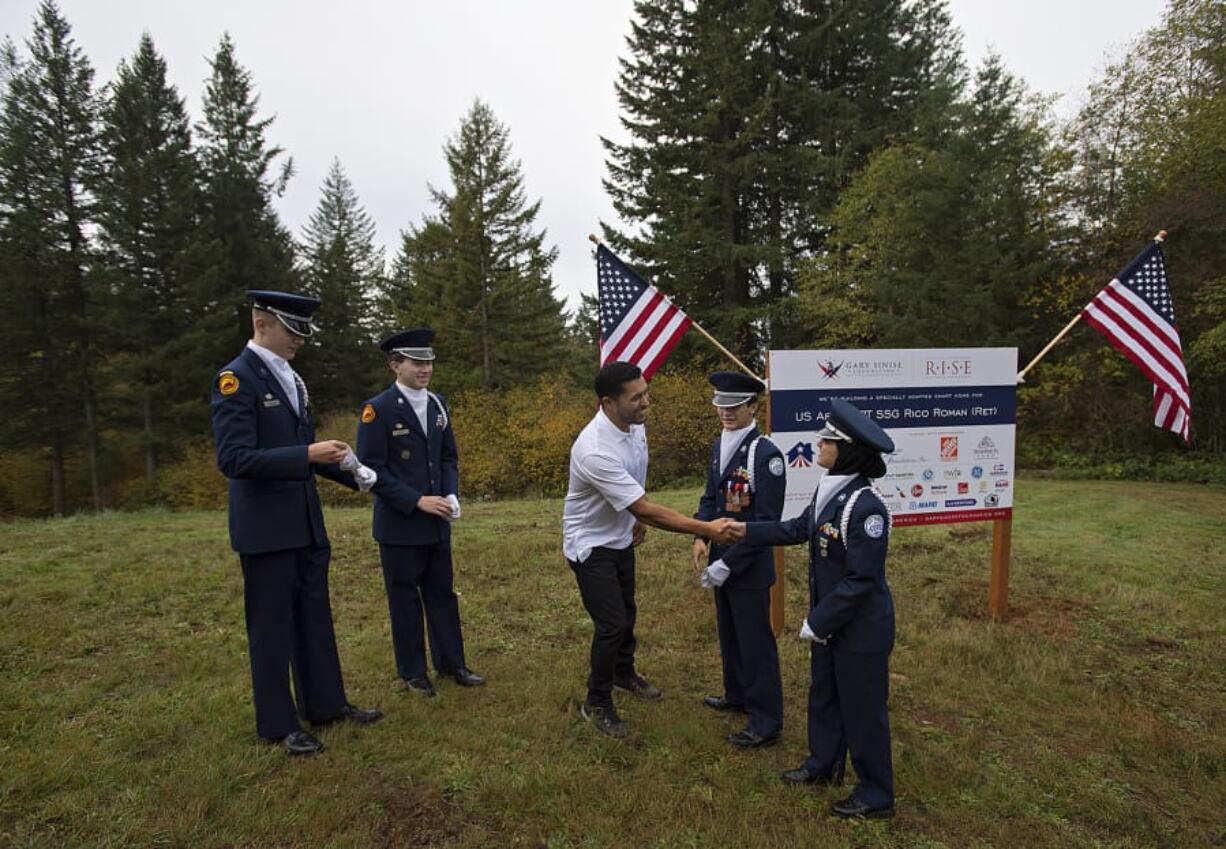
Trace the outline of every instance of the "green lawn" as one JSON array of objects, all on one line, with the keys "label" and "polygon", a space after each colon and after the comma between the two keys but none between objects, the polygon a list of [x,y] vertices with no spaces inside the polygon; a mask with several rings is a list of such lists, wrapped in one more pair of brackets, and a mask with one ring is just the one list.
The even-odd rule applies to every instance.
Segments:
[{"label": "green lawn", "polygon": [[[559,500],[467,504],[455,534],[457,573],[470,662],[491,684],[473,692],[442,682],[433,701],[410,696],[397,687],[382,582],[366,509],[331,510],[332,600],[350,700],[383,708],[387,718],[373,728],[328,727],[323,756],[292,760],[254,737],[238,563],[226,542],[224,513],[117,514],[0,524],[0,846],[43,847],[723,846],[734,847],[1194,847],[1226,844],[1226,490],[1188,486],[1024,480],[1017,487],[1010,616],[996,624],[985,617],[991,534],[988,524],[900,529],[887,564],[899,615],[891,700],[899,814],[893,822],[842,823],[823,814],[839,791],[783,787],[775,776],[803,758],[807,650],[793,635],[805,601],[804,549],[789,552],[788,627],[781,641],[786,710],[784,742],[764,752],[734,752],[722,739],[740,723],[702,709],[700,698],[720,690],[712,603],[690,576],[687,539],[652,531],[639,557],[640,669],[666,691],[663,703],[619,701],[634,734],[624,743],[601,737],[578,716],[591,628],[560,550]],[[689,511],[697,492],[663,493],[664,502]]]}]

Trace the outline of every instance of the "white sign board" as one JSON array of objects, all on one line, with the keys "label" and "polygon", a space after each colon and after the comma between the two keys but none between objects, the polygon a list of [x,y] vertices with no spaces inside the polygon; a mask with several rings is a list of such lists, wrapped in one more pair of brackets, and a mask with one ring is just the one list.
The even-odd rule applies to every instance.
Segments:
[{"label": "white sign board", "polygon": [[972,348],[964,349],[907,349],[770,351],[770,431],[789,463],[784,518],[798,516],[807,506],[824,471],[816,465],[817,449],[815,432],[821,428],[834,398],[843,398],[874,418],[892,437],[897,451],[886,457],[887,475],[875,483],[886,499],[896,526],[988,520],[1011,517],[1014,480],[1017,354],[1016,348]]}]

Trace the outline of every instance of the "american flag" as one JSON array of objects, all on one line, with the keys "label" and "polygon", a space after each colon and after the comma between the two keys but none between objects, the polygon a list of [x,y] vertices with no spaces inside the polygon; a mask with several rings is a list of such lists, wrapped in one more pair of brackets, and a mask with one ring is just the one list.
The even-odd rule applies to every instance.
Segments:
[{"label": "american flag", "polygon": [[597,246],[599,316],[600,322],[600,365],[619,360],[640,366],[645,378],[650,378],[692,323],[689,317],[660,292],[637,275],[602,245]]},{"label": "american flag", "polygon": [[1154,383],[1154,425],[1179,434],[1189,443],[1190,407],[1189,385],[1161,248],[1155,241],[1143,251],[1083,309],[1081,316],[1102,333],[1110,343],[1136,364]]}]

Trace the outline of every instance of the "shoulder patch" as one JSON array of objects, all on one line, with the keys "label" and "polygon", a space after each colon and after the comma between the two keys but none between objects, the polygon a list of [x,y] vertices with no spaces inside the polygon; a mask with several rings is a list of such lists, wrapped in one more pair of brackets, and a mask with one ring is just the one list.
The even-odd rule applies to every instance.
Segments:
[{"label": "shoulder patch", "polygon": [[864,531],[867,536],[874,539],[878,539],[883,535],[885,528],[884,518],[878,514],[873,514],[864,519]]},{"label": "shoulder patch", "polygon": [[368,424],[372,422],[376,419],[376,411],[372,404],[367,403],[363,408],[361,414],[361,419],[362,423]]},{"label": "shoulder patch", "polygon": [[776,456],[769,461],[769,470],[774,476],[779,477],[784,474],[785,468],[782,457]]},{"label": "shoulder patch", "polygon": [[234,372],[228,370],[221,373],[218,377],[218,390],[221,395],[228,396],[237,392],[240,386],[240,382]]}]

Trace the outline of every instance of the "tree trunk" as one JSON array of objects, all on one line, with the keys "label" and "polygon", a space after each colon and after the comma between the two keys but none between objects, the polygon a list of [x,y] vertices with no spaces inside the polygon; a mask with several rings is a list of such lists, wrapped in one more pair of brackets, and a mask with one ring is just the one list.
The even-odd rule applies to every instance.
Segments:
[{"label": "tree trunk", "polygon": [[63,517],[66,513],[65,486],[65,475],[63,450],[60,438],[57,434],[53,439],[51,450],[52,509],[55,515]]},{"label": "tree trunk", "polygon": [[156,461],[153,430],[152,405],[150,395],[146,392],[142,399],[142,412],[145,448],[145,467],[147,482],[152,486],[156,476]]},{"label": "tree trunk", "polygon": [[87,459],[89,470],[93,508],[96,512],[102,510],[102,503],[98,464],[98,437],[96,409],[96,402],[93,396],[92,388],[87,383],[85,404],[86,444]]}]

